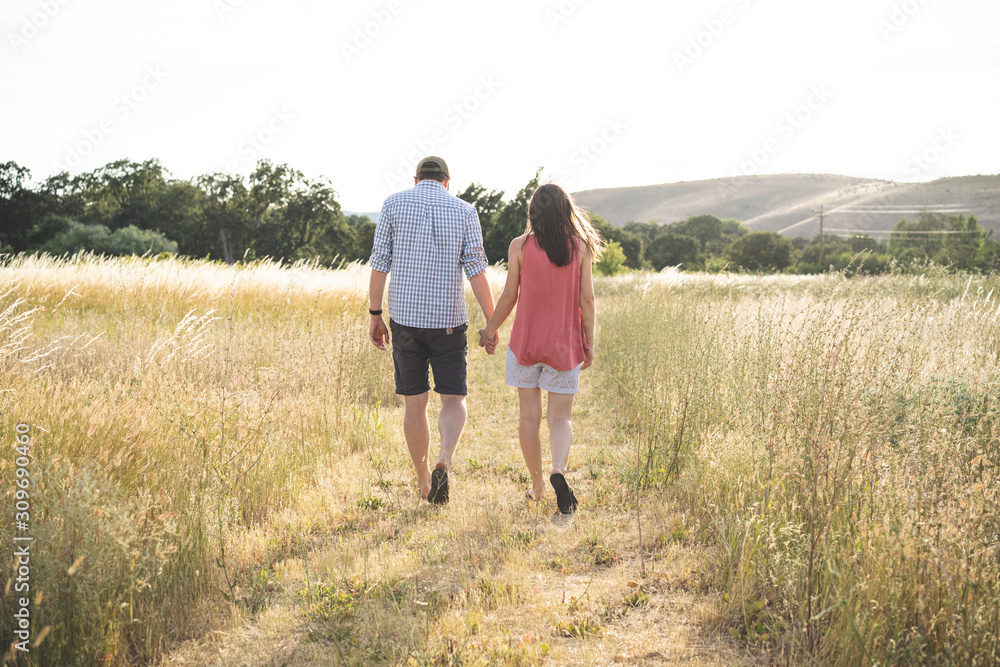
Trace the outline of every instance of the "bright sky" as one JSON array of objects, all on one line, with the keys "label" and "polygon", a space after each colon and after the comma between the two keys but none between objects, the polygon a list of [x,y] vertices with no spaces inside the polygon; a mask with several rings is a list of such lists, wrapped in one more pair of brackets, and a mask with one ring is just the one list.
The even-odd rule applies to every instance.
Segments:
[{"label": "bright sky", "polygon": [[903,181],[924,181],[946,176],[998,173],[1000,141],[1000,4],[995,0],[719,0],[704,2],[615,0],[508,0],[502,3],[464,0],[368,0],[347,3],[312,0],[5,0],[0,11],[0,161],[13,160],[31,169],[36,182],[65,168],[75,175],[118,159],[160,159],[175,177],[185,179],[219,170],[249,174],[258,159],[267,158],[331,180],[346,211],[378,211],[385,195],[412,184],[412,165],[425,154],[439,154],[449,162],[454,193],[473,181],[514,194],[542,166],[546,177],[572,190],[676,182],[754,173],[829,173]]}]

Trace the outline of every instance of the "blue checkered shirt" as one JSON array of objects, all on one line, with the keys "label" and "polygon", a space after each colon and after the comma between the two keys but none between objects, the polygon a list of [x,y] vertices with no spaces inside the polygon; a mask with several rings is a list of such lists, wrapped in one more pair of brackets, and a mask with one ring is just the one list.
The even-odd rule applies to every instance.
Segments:
[{"label": "blue checkered shirt", "polygon": [[370,263],[371,269],[391,274],[388,292],[388,310],[393,321],[406,326],[421,328],[452,328],[467,322],[463,268],[466,277],[471,278],[487,269],[487,260],[483,246],[482,231],[477,212],[473,206],[452,195],[439,183],[432,179],[418,182],[415,187],[392,195],[385,201],[376,227]]}]

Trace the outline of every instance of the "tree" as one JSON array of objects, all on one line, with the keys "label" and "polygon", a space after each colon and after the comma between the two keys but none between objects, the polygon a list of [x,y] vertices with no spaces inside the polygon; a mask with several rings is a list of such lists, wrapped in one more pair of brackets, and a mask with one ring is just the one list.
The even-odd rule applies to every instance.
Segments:
[{"label": "tree", "polygon": [[215,247],[218,232],[212,228],[205,214],[206,206],[205,192],[191,181],[174,180],[169,182],[158,196],[157,207],[157,224],[154,230],[177,242],[179,254],[204,258]]},{"label": "tree", "polygon": [[492,263],[506,261],[509,244],[515,238],[523,234],[526,228],[530,200],[540,183],[541,167],[535,175],[518,193],[513,200],[509,202],[496,214],[494,223],[484,233],[484,247],[488,260]]},{"label": "tree", "polygon": [[347,258],[351,261],[359,260],[362,261],[369,261],[374,243],[374,239],[376,224],[370,221],[363,223],[355,228],[355,243],[353,251]]},{"label": "tree", "polygon": [[689,218],[684,221],[675,223],[669,226],[670,232],[695,238],[700,242],[700,249],[704,254],[709,243],[713,241],[720,241],[723,237],[723,222],[717,217],[710,215],[700,215]]},{"label": "tree", "polygon": [[721,220],[723,227],[723,236],[731,238],[734,240],[750,233],[750,229],[743,225],[742,222],[737,219],[731,218]]},{"label": "tree", "polygon": [[459,194],[458,198],[472,204],[476,209],[484,235],[491,229],[494,219],[503,206],[503,191],[495,190],[489,192],[481,185],[476,182],[467,187],[465,191]]},{"label": "tree", "polygon": [[654,220],[646,223],[638,222],[629,222],[624,225],[622,229],[644,239],[647,245],[659,234],[663,231],[662,226]]},{"label": "tree", "polygon": [[663,231],[653,239],[646,249],[646,258],[650,263],[655,271],[659,271],[669,266],[681,266],[687,269],[695,269],[701,265],[700,244],[695,238],[667,231]]},{"label": "tree", "polygon": [[47,211],[46,200],[27,186],[30,179],[30,170],[11,161],[0,164],[0,253],[5,247],[14,252],[20,252],[28,249],[27,236],[32,227],[40,221]]},{"label": "tree", "polygon": [[977,219],[973,216],[966,218],[962,214],[948,218],[947,225],[948,234],[944,234],[942,248],[934,255],[934,260],[940,264],[952,266],[957,269],[967,271],[976,269],[978,265],[977,252],[992,232],[986,230],[979,226]]},{"label": "tree", "polygon": [[273,211],[255,232],[253,251],[256,256],[269,256],[293,261],[301,259],[316,259],[325,264],[330,264],[336,259],[353,259],[356,242],[355,231],[346,223],[331,183],[324,179],[310,181],[304,180],[293,185],[291,191],[283,195],[285,201],[282,207]]},{"label": "tree", "polygon": [[86,179],[80,176],[72,177],[69,173],[64,171],[50,177],[43,183],[39,192],[46,200],[48,210],[55,214],[68,217],[77,220],[83,219],[90,201],[87,196],[87,186]]},{"label": "tree", "polygon": [[259,229],[262,225],[264,216],[268,210],[275,206],[280,206],[286,201],[295,185],[305,181],[304,175],[299,171],[293,169],[286,165],[275,166],[267,159],[259,161],[255,170],[250,176],[247,201],[248,209],[255,227]]},{"label": "tree", "polygon": [[371,219],[366,215],[351,214],[345,217],[345,220],[349,226],[356,229],[360,228],[366,224],[372,224]]},{"label": "tree", "polygon": [[759,231],[750,233],[738,239],[728,246],[725,252],[726,257],[734,264],[748,271],[781,271],[791,265],[793,247],[789,240],[775,233]]},{"label": "tree", "polygon": [[[840,270],[848,264],[855,253],[849,243],[843,238],[833,234],[826,234],[823,239],[824,261],[825,266],[820,264],[820,239],[818,234],[811,243],[802,248],[799,258],[799,266],[809,265],[805,273],[819,273],[824,272],[828,269],[828,265],[833,265],[835,269]],[[839,263],[834,260],[840,255],[847,255],[848,261]]]},{"label": "tree", "polygon": [[893,227],[888,247],[891,253],[902,263],[922,262],[929,258],[937,263],[963,270],[973,270],[981,265],[980,248],[989,238],[991,232],[981,227],[974,216],[957,215],[949,217],[937,212],[921,211],[913,221],[901,220]]},{"label": "tree", "polygon": [[594,269],[601,275],[608,276],[613,276],[624,271],[624,267],[625,255],[621,247],[617,242],[611,241],[606,244],[597,263],[594,265]]},{"label": "tree", "polygon": [[67,217],[54,214],[49,214],[41,221],[32,227],[27,236],[27,242],[30,249],[38,248],[62,233],[67,232],[74,223],[74,221]]},{"label": "tree", "polygon": [[235,260],[234,244],[237,249],[246,248],[251,232],[251,221],[247,212],[248,191],[240,176],[215,173],[199,177],[197,183],[204,193],[203,216],[207,226],[216,232],[219,245],[214,244],[206,255],[220,257],[228,264],[233,264]]},{"label": "tree", "polygon": [[725,249],[733,242],[751,232],[750,230],[737,219],[721,219],[722,227],[722,235],[720,239],[709,240],[706,245],[705,252],[710,255],[724,257]]},{"label": "tree", "polygon": [[979,269],[985,272],[993,272],[1000,271],[1000,242],[987,238],[982,243],[977,251],[976,263]]},{"label": "tree", "polygon": [[592,224],[607,242],[616,242],[625,255],[624,266],[635,269],[643,269],[646,265],[644,254],[644,238],[638,235],[615,226],[608,222],[596,213],[588,212]]},{"label": "tree", "polygon": [[889,249],[895,255],[899,256],[902,250],[909,248],[920,248],[925,256],[931,257],[943,248],[943,235],[932,233],[946,230],[948,225],[946,216],[940,213],[925,211],[921,211],[913,221],[902,219],[893,227],[889,242]]},{"label": "tree", "polygon": [[882,243],[870,236],[859,234],[854,234],[847,239],[852,251],[856,253],[867,251],[884,253],[887,249],[885,243]]},{"label": "tree", "polygon": [[84,222],[107,225],[111,230],[132,225],[142,228],[157,228],[160,223],[157,208],[157,199],[166,184],[165,170],[158,160],[152,159],[141,163],[128,160],[119,160],[103,166],[79,179],[79,184],[85,188],[88,201],[83,213]]}]

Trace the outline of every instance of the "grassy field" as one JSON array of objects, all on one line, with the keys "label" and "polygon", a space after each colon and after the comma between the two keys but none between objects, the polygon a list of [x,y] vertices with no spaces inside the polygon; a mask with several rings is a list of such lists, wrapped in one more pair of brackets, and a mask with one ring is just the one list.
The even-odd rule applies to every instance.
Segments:
[{"label": "grassy field", "polygon": [[[401,432],[401,406],[392,391],[391,359],[366,343],[365,270],[255,264],[238,268],[195,262],[82,258],[73,262],[19,259],[0,268],[0,430],[11,444],[19,421],[31,428],[31,621],[35,643],[19,665],[580,664],[994,664],[1000,661],[1000,516],[996,483],[1000,331],[994,279],[946,276],[863,279],[661,274],[598,279],[598,362],[586,373],[574,416],[576,438],[567,475],[582,504],[574,518],[559,517],[551,494],[537,508],[522,500],[528,479],[517,445],[517,396],[503,384],[502,360],[472,347],[468,423],[456,459],[451,503],[442,510],[419,500]],[[16,453],[9,443],[0,462],[4,498],[3,545],[13,545]],[[8,571],[0,639],[8,645],[17,597]],[[504,276],[490,272],[497,291]]]}]

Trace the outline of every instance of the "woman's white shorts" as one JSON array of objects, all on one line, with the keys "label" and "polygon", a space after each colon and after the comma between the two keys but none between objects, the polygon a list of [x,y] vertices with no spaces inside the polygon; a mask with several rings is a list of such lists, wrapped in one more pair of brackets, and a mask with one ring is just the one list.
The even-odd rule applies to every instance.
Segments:
[{"label": "woman's white shorts", "polygon": [[571,370],[565,371],[558,371],[547,365],[542,363],[526,366],[519,364],[515,355],[508,346],[506,358],[505,373],[505,383],[509,386],[520,388],[539,388],[546,391],[562,394],[578,394],[580,373],[582,364]]}]

